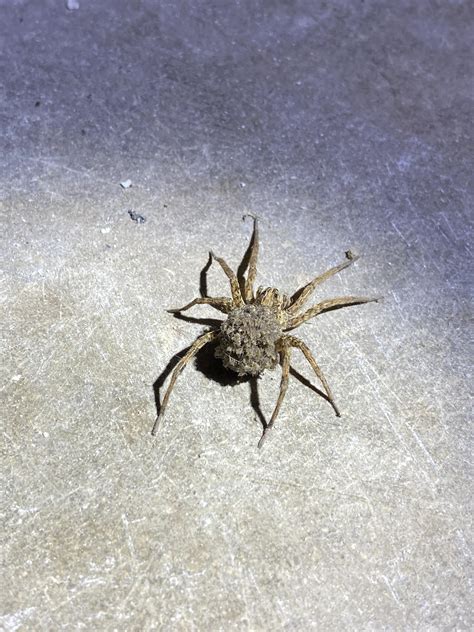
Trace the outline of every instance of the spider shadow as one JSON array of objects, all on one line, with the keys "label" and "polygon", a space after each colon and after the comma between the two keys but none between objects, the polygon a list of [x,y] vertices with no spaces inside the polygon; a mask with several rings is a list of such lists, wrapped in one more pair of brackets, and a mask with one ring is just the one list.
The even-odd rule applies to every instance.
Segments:
[{"label": "spider shadow", "polygon": [[298,380],[302,385],[307,387],[314,392],[319,396],[326,401],[332,406],[331,401],[327,395],[327,394],[311,383],[311,381],[305,377],[292,367],[290,367],[290,374]]},{"label": "spider shadow", "polygon": [[[250,387],[250,402],[263,428],[267,427],[267,422],[261,409],[257,385],[258,376],[240,376],[232,370],[225,368],[221,360],[215,357],[215,353],[218,342],[214,341],[200,349],[193,360],[194,367],[209,379],[219,384],[224,387],[228,386],[233,387],[239,384],[248,383]],[[165,368],[155,381],[153,387],[156,411],[159,416],[161,408],[161,390],[167,379],[171,374],[182,357],[192,347],[190,345],[174,355]],[[180,317],[180,319],[203,324],[210,324],[211,319],[195,319],[191,317],[185,317],[181,315],[174,315]]]},{"label": "spider shadow", "polygon": [[[194,367],[209,379],[225,387],[233,387],[248,382],[250,390],[250,403],[264,431],[268,427],[268,422],[261,408],[258,387],[259,376],[240,376],[232,370],[225,368],[221,360],[215,357],[215,352],[219,341],[213,341],[200,349],[193,360]],[[165,368],[153,384],[155,404],[158,417],[161,409],[161,389],[181,358],[190,349],[191,344],[172,357]],[[307,387],[329,403],[331,404],[330,400],[326,394],[314,385],[294,368],[290,366],[290,374],[298,380],[302,385]],[[204,324],[215,327],[215,324],[222,322],[214,319],[202,319],[185,316],[181,314],[174,314],[176,318],[190,322]]]},{"label": "spider shadow", "polygon": [[212,264],[212,257],[210,253],[209,253],[207,262],[202,269],[199,276],[199,292],[201,297],[208,297],[208,287],[207,274]]}]

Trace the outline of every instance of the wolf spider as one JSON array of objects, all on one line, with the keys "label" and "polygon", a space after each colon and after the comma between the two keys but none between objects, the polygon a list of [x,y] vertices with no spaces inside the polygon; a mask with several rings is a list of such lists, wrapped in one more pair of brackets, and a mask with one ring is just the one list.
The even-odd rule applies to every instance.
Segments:
[{"label": "wolf spider", "polygon": [[307,345],[298,338],[287,333],[317,315],[327,311],[353,305],[379,301],[381,297],[370,297],[350,296],[327,299],[304,311],[300,311],[317,286],[352,264],[359,258],[348,251],[345,261],[320,275],[299,289],[290,297],[273,288],[260,287],[254,292],[259,247],[258,218],[250,214],[254,222],[252,237],[247,252],[248,260],[243,262],[245,268],[236,275],[224,260],[210,252],[211,258],[218,262],[230,282],[231,297],[204,297],[196,298],[181,308],[166,310],[171,313],[177,314],[199,304],[207,304],[227,315],[226,320],[220,322],[219,326],[199,336],[175,367],[152,431],[153,436],[157,432],[159,423],[165,412],[171,392],[181,371],[204,346],[213,341],[218,342],[214,357],[220,358],[226,368],[231,369],[240,375],[259,375],[266,369],[273,369],[279,361],[282,371],[279,395],[271,419],[264,429],[258,447],[262,446],[278,415],[287,390],[289,379],[291,351],[295,348],[301,351],[322,384],[336,415],[341,415],[325,377]]}]

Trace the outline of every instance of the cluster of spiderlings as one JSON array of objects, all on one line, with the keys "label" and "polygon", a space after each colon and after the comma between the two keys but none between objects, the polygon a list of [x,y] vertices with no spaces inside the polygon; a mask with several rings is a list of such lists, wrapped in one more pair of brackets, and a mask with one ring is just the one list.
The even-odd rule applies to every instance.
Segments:
[{"label": "cluster of spiderlings", "polygon": [[216,358],[221,358],[225,367],[234,371],[241,375],[256,375],[267,369],[271,369],[275,367],[278,357],[276,343],[282,332],[273,310],[267,306],[257,305],[246,305],[231,312],[221,326],[218,346],[215,353]]}]

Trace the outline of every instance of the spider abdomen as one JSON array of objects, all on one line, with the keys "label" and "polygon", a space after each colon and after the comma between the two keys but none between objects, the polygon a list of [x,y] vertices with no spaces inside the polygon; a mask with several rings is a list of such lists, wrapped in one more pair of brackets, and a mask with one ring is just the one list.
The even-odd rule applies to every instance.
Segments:
[{"label": "spider abdomen", "polygon": [[228,317],[221,325],[218,345],[215,353],[216,357],[221,358],[225,367],[231,369],[241,375],[249,374],[256,375],[267,369],[273,369],[278,361],[277,340],[283,335],[274,310],[269,306],[251,304],[233,310],[229,313]]}]

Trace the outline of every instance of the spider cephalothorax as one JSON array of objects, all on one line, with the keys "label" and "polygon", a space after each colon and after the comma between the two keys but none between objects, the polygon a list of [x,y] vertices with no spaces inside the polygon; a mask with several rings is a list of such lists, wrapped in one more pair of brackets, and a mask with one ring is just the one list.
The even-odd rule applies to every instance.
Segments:
[{"label": "spider cephalothorax", "polygon": [[217,327],[201,335],[179,361],[174,370],[152,433],[157,433],[159,419],[163,416],[171,392],[180,372],[201,348],[212,341],[217,342],[215,356],[221,359],[225,367],[241,375],[257,375],[268,369],[272,369],[280,362],[282,373],[279,396],[270,421],[266,426],[258,445],[262,446],[268,431],[273,427],[288,386],[291,350],[295,347],[302,352],[325,389],[328,398],[338,416],[340,415],[328,384],[319,366],[308,348],[303,341],[287,333],[318,314],[333,309],[376,301],[380,298],[350,296],[324,300],[302,313],[301,309],[318,285],[350,265],[358,258],[348,251],[344,262],[315,278],[289,297],[274,288],[259,288],[254,292],[259,243],[257,218],[253,216],[254,227],[249,249],[248,272],[245,278],[245,269],[237,276],[222,258],[216,257],[211,251],[211,257],[217,261],[229,279],[232,298],[198,297],[182,308],[167,310],[173,313],[184,311],[197,304],[208,304],[227,315],[226,319]]}]

